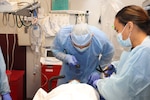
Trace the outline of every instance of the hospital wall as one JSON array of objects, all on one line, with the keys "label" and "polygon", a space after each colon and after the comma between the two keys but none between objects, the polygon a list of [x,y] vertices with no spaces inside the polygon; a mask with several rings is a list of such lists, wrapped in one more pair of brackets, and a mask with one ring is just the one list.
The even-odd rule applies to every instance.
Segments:
[{"label": "hospital wall", "polygon": [[[69,10],[89,11],[88,22],[88,23],[97,27],[106,33],[108,37],[114,45],[115,47],[115,51],[118,53],[115,53],[113,60],[115,60],[119,59],[119,57],[123,49],[122,47],[118,46],[118,44],[115,38],[116,38],[116,34],[112,27],[113,25],[114,17],[118,9],[113,6],[114,5],[111,1],[117,2],[114,4],[124,4],[120,7],[121,6],[117,6],[119,9],[126,5],[134,4],[142,6],[141,5],[144,0],[69,0]],[[19,29],[17,27],[13,28],[12,29],[9,25],[5,26],[4,27],[3,23],[0,23],[0,34],[4,34],[2,35],[9,34],[9,35],[16,34],[18,37],[18,41],[17,42],[20,47],[20,48],[25,47],[25,54],[26,60],[22,60],[19,62],[23,62],[26,61],[26,64],[22,63],[22,64],[26,65],[26,68],[24,69],[26,72],[26,84],[26,97],[28,98],[32,98],[41,85],[41,78],[40,67],[36,75],[33,75],[34,63],[33,64],[34,55],[33,51],[32,51],[30,46],[29,35],[28,33],[24,33],[24,29],[23,28]],[[51,4],[50,0],[42,0],[40,1],[41,5],[41,11],[42,11],[44,16],[48,16],[51,6]],[[50,37],[49,39],[45,41],[47,45],[51,45],[52,42],[54,37]],[[73,20],[73,23],[72,21],[74,17],[71,19],[70,20],[71,24],[75,24]],[[2,20],[2,14],[0,14],[0,20]],[[10,21],[10,24],[13,24],[13,21]],[[19,52],[24,52],[21,50],[19,50]],[[13,45],[11,42],[10,45]],[[11,0],[9,1],[13,1],[15,0]],[[16,56],[18,56],[17,53]],[[12,20],[14,19],[9,19]],[[27,1],[29,0],[25,0]]]}]

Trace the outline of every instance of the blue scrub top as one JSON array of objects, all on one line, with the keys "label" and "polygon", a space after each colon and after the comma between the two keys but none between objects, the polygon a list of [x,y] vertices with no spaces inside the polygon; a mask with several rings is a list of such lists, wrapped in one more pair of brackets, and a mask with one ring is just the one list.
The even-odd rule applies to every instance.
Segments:
[{"label": "blue scrub top", "polygon": [[10,89],[8,79],[6,73],[6,67],[5,63],[2,52],[1,47],[0,48],[0,95],[2,95],[10,92]]},{"label": "blue scrub top", "polygon": [[97,86],[100,94],[107,100],[150,100],[150,38],[148,35],[141,44],[137,46],[131,51],[124,51],[121,56],[119,61],[118,61],[114,63],[117,71],[116,74],[111,75],[109,78],[107,78],[101,79],[97,81]]}]

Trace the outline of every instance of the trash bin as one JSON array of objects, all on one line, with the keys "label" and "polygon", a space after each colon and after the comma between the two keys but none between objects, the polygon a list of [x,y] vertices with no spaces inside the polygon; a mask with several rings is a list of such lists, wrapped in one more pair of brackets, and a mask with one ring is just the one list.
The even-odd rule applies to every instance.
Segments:
[{"label": "trash bin", "polygon": [[10,94],[12,98],[12,100],[24,100],[23,97],[23,81],[24,71],[22,70],[10,70],[12,71],[6,70],[6,73],[8,77],[11,91],[11,94]]}]

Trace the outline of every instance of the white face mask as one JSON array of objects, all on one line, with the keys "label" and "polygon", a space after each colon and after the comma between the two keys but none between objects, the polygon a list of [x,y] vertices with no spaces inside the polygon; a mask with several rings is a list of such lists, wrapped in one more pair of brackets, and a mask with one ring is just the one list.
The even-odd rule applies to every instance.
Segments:
[{"label": "white face mask", "polygon": [[125,40],[122,39],[122,34],[126,27],[126,24],[124,28],[122,31],[123,32],[118,33],[117,38],[118,42],[124,47],[131,47],[132,46],[130,38],[130,36],[131,32],[129,35],[127,39]]},{"label": "white face mask", "polygon": [[83,52],[87,50],[89,47],[90,46],[86,47],[85,47],[81,49],[75,46],[74,46],[79,52]]}]

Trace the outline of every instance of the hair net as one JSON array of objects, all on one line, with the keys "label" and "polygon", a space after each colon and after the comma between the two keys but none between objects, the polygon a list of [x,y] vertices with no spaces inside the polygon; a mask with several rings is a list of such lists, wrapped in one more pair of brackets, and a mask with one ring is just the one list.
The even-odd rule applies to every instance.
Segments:
[{"label": "hair net", "polygon": [[72,42],[76,44],[76,45],[83,46],[90,42],[90,41],[92,37],[92,35],[89,28],[88,24],[84,23],[80,23],[82,24],[78,24],[74,26],[72,31],[71,36]]}]

